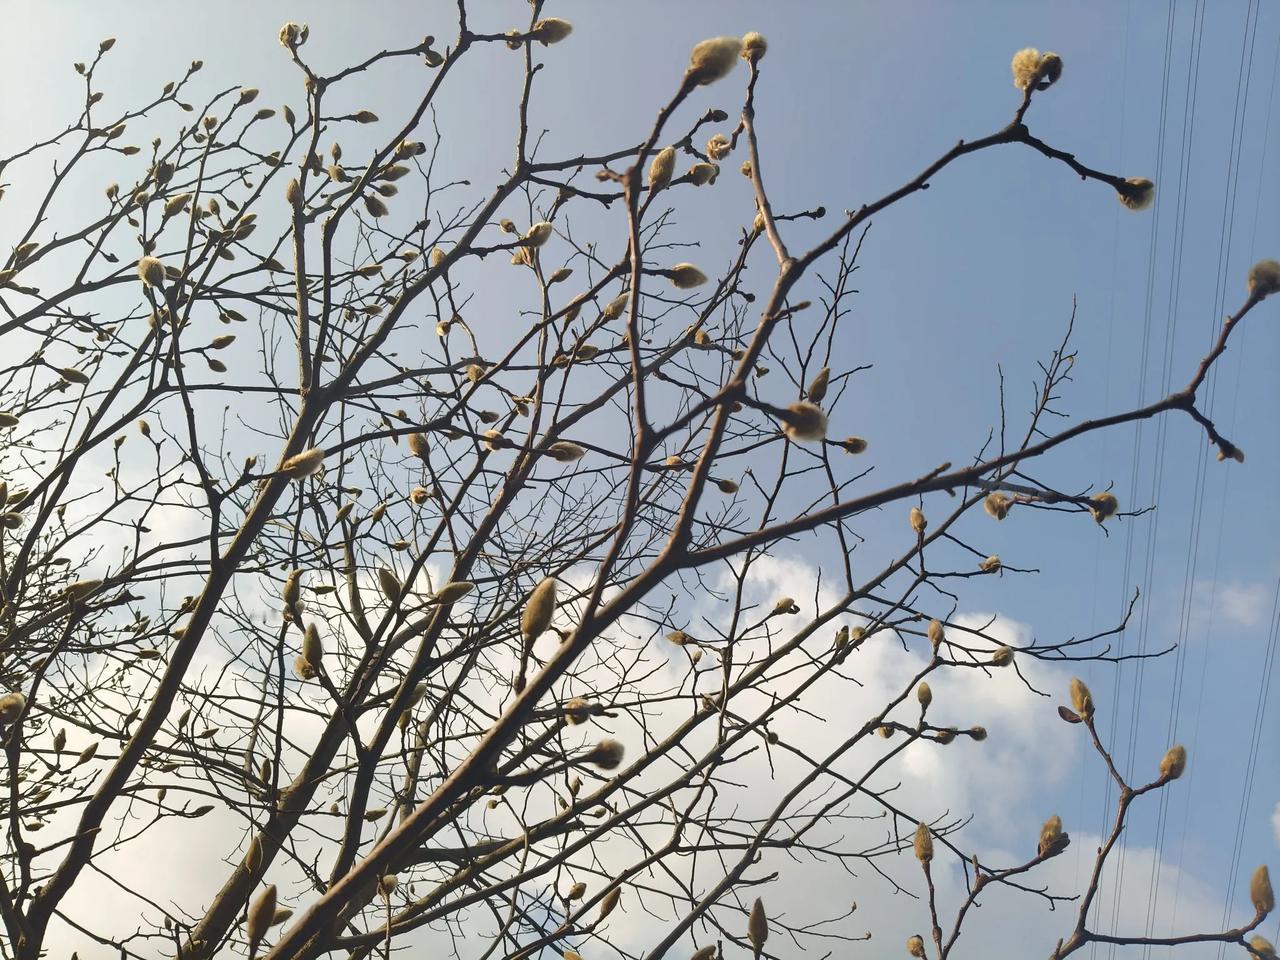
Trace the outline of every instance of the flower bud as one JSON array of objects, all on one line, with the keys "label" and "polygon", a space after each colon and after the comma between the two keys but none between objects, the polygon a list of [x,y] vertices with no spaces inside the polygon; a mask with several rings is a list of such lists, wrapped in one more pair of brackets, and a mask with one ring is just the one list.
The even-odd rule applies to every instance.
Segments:
[{"label": "flower bud", "polygon": [[1251,878],[1250,889],[1251,900],[1259,916],[1265,916],[1271,913],[1275,907],[1275,894],[1270,880],[1268,866],[1261,865],[1256,868]]},{"label": "flower bud", "polygon": [[927,631],[927,636],[935,653],[937,652],[945,638],[945,632],[942,623],[937,619],[932,619],[929,624]]},{"label": "flower bud", "polygon": [[309,623],[304,632],[301,650],[301,658],[317,673],[322,665],[324,653],[324,648],[315,623]]},{"label": "flower bud", "polygon": [[553,224],[543,221],[532,225],[523,237],[529,247],[540,247],[545,244],[550,237],[553,231]]},{"label": "flower bud", "polygon": [[403,586],[394,572],[387,567],[383,566],[378,568],[377,575],[380,589],[389,603],[395,604],[400,600],[403,590]]},{"label": "flower bud", "polygon": [[923,513],[919,507],[913,506],[909,512],[909,523],[914,532],[918,535],[922,535],[927,527],[927,521]]},{"label": "flower bud", "polygon": [[1181,745],[1175,745],[1168,750],[1162,758],[1159,767],[1162,780],[1174,780],[1179,778],[1185,770],[1187,756],[1185,748]]},{"label": "flower bud", "polygon": [[292,479],[301,479],[312,475],[318,472],[323,464],[324,452],[321,447],[313,447],[288,458],[281,464],[280,471]]},{"label": "flower bud", "polygon": [[920,935],[912,935],[906,942],[907,951],[910,956],[918,958],[925,958],[925,947],[923,939]]},{"label": "flower bud", "polygon": [[277,891],[275,885],[267,885],[255,900],[250,904],[246,922],[246,933],[249,944],[249,955],[254,956],[263,937],[270,926],[275,914],[277,905]]},{"label": "flower bud", "polygon": [[585,449],[577,444],[567,441],[557,441],[548,446],[546,453],[558,462],[565,463],[573,462],[583,457],[586,453]]},{"label": "flower bud", "polygon": [[617,768],[622,762],[625,750],[620,742],[611,738],[604,738],[591,750],[583,756],[582,761],[595,765],[604,770],[612,770]]},{"label": "flower bud", "polygon": [[556,607],[557,582],[554,578],[548,577],[541,581],[531,593],[523,611],[521,621],[521,633],[529,641],[535,640],[550,627]]},{"label": "flower bud", "polygon": [[754,902],[748,918],[748,936],[755,958],[759,960],[765,943],[769,934],[769,926],[762,900],[758,897]]},{"label": "flower bud", "polygon": [[620,887],[614,887],[605,895],[601,901],[599,913],[599,920],[603,920],[612,913],[619,903],[622,891]]},{"label": "flower bud", "polygon": [[1272,259],[1265,259],[1253,264],[1248,273],[1248,287],[1250,295],[1260,300],[1272,294],[1280,291],[1280,261]]},{"label": "flower bud", "polygon": [[931,862],[934,856],[934,848],[931,831],[925,823],[920,822],[916,829],[913,842],[916,859],[923,864]]},{"label": "flower bud", "polygon": [[824,366],[815,376],[806,390],[806,398],[814,404],[820,403],[825,397],[829,386],[830,368]]},{"label": "flower bud", "polygon": [[792,441],[820,441],[826,438],[828,423],[825,413],[815,404],[803,401],[799,401],[789,405],[782,417],[784,421],[783,431]]},{"label": "flower bud", "polygon": [[675,158],[675,149],[671,145],[660,150],[654,157],[648,170],[649,189],[651,193],[656,193],[666,188],[670,182],[673,173]]},{"label": "flower bud", "polygon": [[545,46],[560,42],[571,34],[573,28],[571,23],[561,18],[551,17],[538,20],[532,27],[530,35]]},{"label": "flower bud", "polygon": [[0,695],[0,724],[8,725],[14,722],[22,713],[26,706],[26,698],[21,692],[10,692]]},{"label": "flower bud", "polygon": [[1042,827],[1039,837],[1038,846],[1038,856],[1045,857],[1052,857],[1064,850],[1069,843],[1069,835],[1063,832],[1061,817],[1055,814],[1046,820]]},{"label": "flower bud", "polygon": [[1070,685],[1070,694],[1073,707],[1077,715],[1086,720],[1092,717],[1095,709],[1090,690],[1080,678],[1072,678]]},{"label": "flower bud", "polygon": [[1011,63],[1014,85],[1022,90],[1036,89],[1041,90],[1046,89],[1060,78],[1063,66],[1060,56],[1055,53],[1049,52],[1042,54],[1036,48],[1024,48],[1015,54]]},{"label": "flower bud", "polygon": [[745,34],[742,39],[742,46],[741,57],[751,63],[756,63],[766,54],[768,45],[766,38],[758,32],[752,31]]},{"label": "flower bud", "polygon": [[85,579],[68,583],[63,590],[64,595],[69,601],[76,602],[90,595],[102,586],[103,581],[99,579]]},{"label": "flower bud", "polygon": [[475,583],[468,581],[453,581],[443,585],[436,593],[436,601],[441,604],[447,604],[455,602],[468,594],[475,588]]},{"label": "flower bud", "polygon": [[672,283],[677,289],[690,289],[701,285],[707,282],[707,276],[694,265],[687,263],[680,263],[671,268],[668,273]]},{"label": "flower bud", "polygon": [[422,432],[414,432],[407,435],[406,440],[406,444],[411,455],[425,462],[429,460],[429,442],[426,433]]},{"label": "flower bud", "polygon": [[1006,518],[1013,503],[1012,499],[1006,495],[997,491],[989,494],[984,500],[983,506],[986,513],[995,519],[1002,520]]},{"label": "flower bud", "polygon": [[163,265],[159,259],[149,256],[143,256],[138,263],[138,273],[145,286],[152,287],[158,286],[165,280],[165,273]]},{"label": "flower bud", "polygon": [[707,85],[725,77],[733,68],[742,50],[742,40],[736,37],[717,37],[700,42],[692,49],[690,63],[685,75],[687,82],[696,85]]},{"label": "flower bud", "polygon": [[695,186],[701,186],[709,183],[713,183],[717,176],[719,171],[718,167],[713,163],[700,162],[693,165],[686,174]]},{"label": "flower bud", "polygon": [[1149,178],[1128,178],[1117,189],[1117,196],[1121,203],[1131,210],[1136,211],[1144,210],[1150,207],[1154,201],[1155,185]]},{"label": "flower bud", "polygon": [[916,692],[918,701],[923,709],[927,709],[930,705],[932,701],[932,695],[931,688],[926,681],[921,681],[918,686]]}]

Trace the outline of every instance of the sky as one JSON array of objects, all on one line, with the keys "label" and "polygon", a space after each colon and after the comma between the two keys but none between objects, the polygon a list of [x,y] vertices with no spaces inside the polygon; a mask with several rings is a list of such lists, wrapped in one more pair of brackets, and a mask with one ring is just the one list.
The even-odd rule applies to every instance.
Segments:
[{"label": "sky", "polygon": [[[1036,100],[1027,119],[1033,133],[1098,168],[1157,180],[1157,205],[1142,215],[1124,210],[1112,193],[1025,149],[1009,146],[960,161],[934,180],[929,190],[875,218],[861,257],[852,319],[839,346],[847,362],[876,365],[850,385],[847,432],[869,437],[885,484],[972,454],[997,420],[1001,371],[1011,418],[1028,410],[1037,366],[1059,342],[1075,301],[1076,365],[1059,407],[1080,419],[1148,402],[1185,383],[1222,319],[1243,301],[1247,266],[1280,250],[1280,104],[1275,104],[1280,5],[1242,0],[1151,2],[715,2],[555,0],[546,11],[574,22],[574,36],[547,52],[532,120],[548,157],[633,142],[672,91],[695,41],[758,29],[771,44],[756,102],[764,171],[776,208],[851,210],[902,183],[955,142],[999,130],[1018,105],[1007,62],[1023,45],[1058,51],[1065,61],[1063,80]],[[1188,776],[1132,825],[1117,899],[1127,922],[1144,923],[1154,903],[1157,933],[1174,916],[1220,917],[1232,882],[1237,918],[1248,873],[1258,861],[1280,866],[1280,686],[1266,682],[1276,643],[1280,558],[1280,426],[1280,302],[1255,309],[1202,393],[1204,408],[1248,456],[1244,465],[1216,463],[1193,424],[1178,418],[1093,435],[1041,469],[1064,489],[1113,487],[1124,505],[1157,509],[1101,528],[1031,511],[998,527],[978,527],[991,552],[1040,575],[971,581],[961,612],[997,616],[1014,635],[1057,640],[1113,627],[1136,588],[1142,594],[1119,649],[1127,653],[1179,644],[1174,654],[1139,666],[1084,666],[1123,769],[1150,770],[1172,741],[1188,745]],[[155,89],[200,57],[204,91],[237,83],[261,87],[263,103],[299,101],[296,79],[275,38],[284,19],[310,23],[309,55],[335,65],[430,34],[452,37],[452,2],[111,3],[7,0],[0,42],[0,155],[47,133],[74,109],[81,88],[70,63],[89,57],[102,36],[120,37],[106,86],[123,103]],[[1022,741],[989,770],[909,770],[923,790],[936,787],[982,811],[972,828],[979,842],[998,845],[1006,822],[1034,829],[1048,806],[1061,814],[1085,851],[1109,801],[1101,771],[1076,756],[1067,764]],[[510,114],[519,66],[491,54],[462,78],[437,121],[449,140],[443,166],[483,186],[510,160]],[[749,221],[748,187],[737,178],[681,209],[681,228],[703,239],[706,263],[732,249],[717,225],[730,192]],[[354,104],[391,117],[419,92],[397,76]],[[526,15],[522,2],[475,2],[475,29],[502,32]],[[1041,705],[1010,693],[1005,723],[1012,736]],[[870,540],[900,532],[903,518],[888,512],[865,521]],[[734,112],[739,87],[720,84],[696,100]],[[805,581],[801,557],[776,582]],[[795,227],[793,247],[818,236],[817,228]],[[1179,956],[1218,956],[1212,947]],[[1261,749],[1251,747],[1261,717]]]}]

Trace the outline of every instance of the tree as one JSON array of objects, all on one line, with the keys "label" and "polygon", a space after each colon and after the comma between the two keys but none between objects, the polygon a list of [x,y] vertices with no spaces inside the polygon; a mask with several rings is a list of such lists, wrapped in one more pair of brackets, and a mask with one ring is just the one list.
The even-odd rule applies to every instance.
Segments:
[{"label": "tree", "polygon": [[[198,62],[151,101],[105,119],[97,74],[114,40],[83,65],[85,110],[59,134],[0,162],[34,204],[0,276],[5,341],[2,577],[6,846],[0,900],[9,956],[35,959],[61,930],[134,956],[367,957],[434,932],[461,938],[475,955],[529,957],[542,951],[777,955],[820,939],[813,917],[770,916],[764,863],[856,863],[884,873],[912,861],[925,934],[905,944],[915,957],[962,956],[961,930],[975,903],[1030,896],[1070,906],[1056,958],[1093,943],[1229,942],[1274,957],[1254,932],[1274,905],[1265,867],[1252,877],[1251,907],[1233,928],[1161,939],[1107,935],[1088,925],[1102,870],[1134,806],[1179,778],[1188,758],[1174,745],[1150,779],[1131,784],[1110,758],[1088,689],[1077,680],[1058,713],[1090,742],[1118,794],[1114,823],[1085,890],[1048,893],[1029,880],[1070,841],[1054,815],[1021,863],[989,864],[964,847],[963,818],[904,808],[883,776],[907,751],[987,738],[929,687],[950,674],[992,679],[1038,661],[1116,661],[1106,634],[1013,648],[990,629],[952,622],[966,580],[1017,574],[971,541],[968,515],[1050,510],[1103,524],[1122,512],[1109,490],[1074,491],[1035,471],[1041,457],[1098,430],[1169,414],[1193,417],[1225,461],[1244,457],[1196,405],[1197,392],[1238,326],[1280,283],[1280,264],[1263,260],[1250,274],[1247,294],[1185,386],[1160,400],[1100,419],[1059,423],[1057,401],[1075,359],[1068,335],[1045,364],[1035,407],[966,462],[872,488],[860,463],[868,441],[834,434],[850,369],[834,347],[869,218],[920,191],[959,159],[1005,144],[1031,149],[1137,210],[1151,203],[1154,184],[1093,169],[1030,132],[1028,109],[1062,74],[1058,56],[1025,49],[1013,58],[1016,112],[996,133],[959,143],[897,189],[844,215],[806,251],[788,246],[789,226],[827,213],[774,208],[754,123],[756,84],[767,82],[766,41],[757,34],[702,42],[641,139],[599,155],[545,158],[527,119],[541,58],[572,29],[535,3],[527,29],[476,33],[462,1],[453,42],[430,39],[337,69],[307,58],[308,27],[286,23],[279,41],[301,75],[305,107],[275,111],[239,86],[192,106]],[[464,58],[524,57],[512,167],[493,190],[438,181],[432,111]],[[217,843],[227,863],[203,897],[176,904],[160,891],[172,877],[130,888],[140,916],[133,931],[74,904],[75,892],[157,836],[172,844]],[[755,221],[729,224],[739,251],[728,265],[678,263],[680,204],[737,163],[755,191]],[[411,115],[380,123],[376,149],[342,150],[341,140],[379,117],[337,106],[379,66],[421,60],[426,89]],[[757,574],[777,543],[796,538],[833,545],[846,562],[804,597],[760,598]],[[902,513],[902,546],[881,570],[856,574],[857,520],[881,508]],[[801,735],[809,692],[833,686],[856,703],[857,723],[817,750]],[[50,223],[57,198],[108,163],[132,177],[74,223]],[[885,698],[858,698],[858,656],[899,651],[906,674]],[[691,120],[688,103],[703,86],[747,76],[738,121],[714,108]],[[519,317],[477,322],[469,297],[497,283],[517,289],[528,306]],[[131,133],[177,108],[192,118],[144,152]],[[790,771],[742,803],[739,770],[764,762]],[[941,896],[933,878],[941,857],[964,870],[962,896]],[[581,209],[611,216],[597,241],[576,237],[573,217]],[[656,917],[643,941],[611,932],[626,913]],[[715,601],[715,618],[690,619],[697,598]],[[873,838],[841,831],[871,815]]]}]

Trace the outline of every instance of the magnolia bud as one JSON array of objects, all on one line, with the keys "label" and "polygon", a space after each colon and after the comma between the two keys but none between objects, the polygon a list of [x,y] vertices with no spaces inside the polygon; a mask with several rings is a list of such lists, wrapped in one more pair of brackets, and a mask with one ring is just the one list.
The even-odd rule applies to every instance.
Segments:
[{"label": "magnolia bud", "polygon": [[909,521],[912,529],[918,535],[922,535],[927,527],[927,521],[921,509],[913,506],[909,512]]},{"label": "magnolia bud", "polygon": [[1152,205],[1154,198],[1155,185],[1149,178],[1128,178],[1123,184],[1117,187],[1117,196],[1121,203],[1128,208],[1135,211],[1145,210]]},{"label": "magnolia bud", "polygon": [[403,588],[402,584],[393,571],[386,567],[379,567],[377,575],[380,588],[388,602],[394,604],[399,601]]},{"label": "magnolia bud", "polygon": [[1038,855],[1042,857],[1049,857],[1057,855],[1069,844],[1069,836],[1063,832],[1061,818],[1055,814],[1046,820],[1042,827],[1038,842]]},{"label": "magnolia bud", "polygon": [[577,444],[567,441],[557,441],[548,446],[546,453],[558,462],[564,463],[573,462],[583,457],[586,453],[585,449]]},{"label": "magnolia bud", "polygon": [[583,756],[582,761],[593,764],[605,770],[612,770],[618,767],[623,760],[625,749],[620,742],[611,738],[604,738],[593,749]]},{"label": "magnolia bud", "polygon": [[621,887],[613,887],[603,898],[600,905],[599,920],[605,919],[617,906],[620,900],[621,892]]},{"label": "magnolia bud", "polygon": [[816,404],[800,401],[789,405],[783,416],[784,424],[783,431],[792,441],[820,441],[826,438],[828,424],[826,415]]},{"label": "magnolia bud", "polygon": [[249,907],[246,924],[246,932],[249,943],[249,955],[254,956],[263,937],[273,921],[277,906],[277,891],[275,885],[267,885]]},{"label": "magnolia bud", "polygon": [[984,500],[984,509],[988,515],[998,520],[1005,519],[1013,502],[1011,498],[1001,492],[991,492]]},{"label": "magnolia bud", "polygon": [[768,938],[769,928],[767,917],[761,899],[757,898],[754,902],[748,918],[748,935],[756,960],[760,957],[764,945]]},{"label": "magnolia bud", "polygon": [[521,621],[521,632],[526,639],[531,641],[537,638],[549,628],[556,608],[556,598],[557,584],[554,578],[548,577],[539,583],[531,593],[523,611]]},{"label": "magnolia bud", "polygon": [[932,619],[929,624],[927,631],[927,636],[935,653],[937,652],[945,638],[945,633],[942,623],[936,619]]},{"label": "magnolia bud", "polygon": [[1280,291],[1280,261],[1272,259],[1265,259],[1253,264],[1248,273],[1248,288],[1250,295],[1260,300],[1270,295]]},{"label": "magnolia bud", "polygon": [[1181,745],[1175,745],[1168,750],[1162,758],[1159,767],[1162,780],[1176,780],[1183,774],[1186,764],[1186,749]]},{"label": "magnolia bud", "polygon": [[929,684],[922,680],[917,687],[917,698],[922,708],[927,709],[930,705],[932,701],[932,693]]},{"label": "magnolia bud", "polygon": [[1094,714],[1094,706],[1091,694],[1088,687],[1078,678],[1072,678],[1070,685],[1070,695],[1075,712],[1083,719],[1088,720]]},{"label": "magnolia bud", "polygon": [[159,286],[165,280],[165,271],[162,262],[155,257],[145,256],[138,261],[138,273],[140,278],[146,286],[151,287]]},{"label": "magnolia bud", "polygon": [[691,53],[690,64],[685,75],[687,83],[698,85],[707,85],[725,77],[733,68],[742,50],[742,40],[736,37],[718,37],[699,42]]},{"label": "magnolia bud", "polygon": [[830,373],[829,367],[823,367],[815,376],[808,387],[806,393],[808,400],[814,403],[820,403],[824,399],[828,389]]},{"label": "magnolia bud", "polygon": [[650,165],[648,175],[650,193],[656,193],[666,188],[670,182],[674,168],[675,156],[674,147],[668,146],[657,152]]},{"label": "magnolia bud", "polygon": [[680,263],[671,268],[668,273],[672,283],[677,289],[690,289],[701,285],[707,282],[707,277],[699,268],[689,263]]},{"label": "magnolia bud", "polygon": [[472,591],[476,585],[472,582],[468,581],[452,581],[442,586],[436,594],[436,601],[442,604],[447,604],[455,602]]},{"label": "magnolia bud", "polygon": [[24,695],[18,692],[10,692],[0,696],[0,724],[8,725],[14,722],[22,713],[26,706],[26,699]]},{"label": "magnolia bud", "polygon": [[916,829],[913,842],[915,856],[923,865],[932,861],[934,854],[934,849],[931,831],[925,823],[921,822]]},{"label": "magnolia bud", "polygon": [[323,464],[324,456],[324,449],[317,447],[313,447],[288,458],[281,464],[280,472],[294,479],[301,479],[312,475],[318,472]]},{"label": "magnolia bud", "polygon": [[752,31],[745,34],[742,39],[742,48],[741,57],[751,63],[755,63],[765,55],[768,46],[766,38],[758,32]]},{"label": "magnolia bud", "polygon": [[1095,521],[1101,524],[1118,510],[1118,501],[1114,494],[1105,491],[1093,496],[1090,501],[1091,505],[1090,509]]},{"label": "magnolia bud", "polygon": [[1259,916],[1265,916],[1271,913],[1275,907],[1275,897],[1273,888],[1270,880],[1268,866],[1260,865],[1254,872],[1251,878],[1250,889],[1250,898]]}]

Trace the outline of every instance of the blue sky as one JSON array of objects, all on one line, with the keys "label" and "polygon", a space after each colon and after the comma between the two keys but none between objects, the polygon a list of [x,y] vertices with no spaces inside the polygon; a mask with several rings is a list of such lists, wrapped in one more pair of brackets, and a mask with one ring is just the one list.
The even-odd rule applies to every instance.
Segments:
[{"label": "blue sky", "polygon": [[[1023,148],[1008,146],[965,159],[936,178],[930,189],[875,219],[861,258],[852,317],[840,346],[847,361],[876,364],[853,383],[844,404],[849,430],[872,439],[878,480],[889,483],[973,453],[997,418],[999,363],[1013,422],[1028,409],[1036,365],[1058,343],[1076,297],[1076,373],[1059,406],[1079,418],[1149,401],[1186,381],[1222,318],[1242,301],[1248,264],[1280,250],[1280,104],[1274,103],[1280,5],[1221,0],[1210,3],[811,3],[558,0],[547,10],[576,24],[572,38],[545,54],[533,116],[548,157],[633,143],[674,88],[693,42],[712,35],[760,30],[771,44],[756,104],[765,172],[775,206],[791,211],[825,205],[833,216],[893,189],[954,143],[998,130],[1018,105],[1007,64],[1013,51],[1027,44],[1059,52],[1067,64],[1061,83],[1037,98],[1027,119],[1034,133],[1096,167],[1159,181],[1156,208],[1131,214],[1106,190]],[[1155,649],[1181,640],[1180,652],[1141,667],[1083,669],[1116,736],[1117,760],[1150,770],[1171,739],[1188,744],[1191,772],[1162,812],[1152,808],[1131,827],[1130,842],[1160,845],[1162,857],[1226,894],[1245,777],[1251,776],[1237,881],[1263,859],[1280,865],[1280,685],[1271,684],[1262,747],[1252,771],[1247,762],[1280,575],[1280,506],[1274,493],[1280,469],[1280,305],[1271,300],[1250,317],[1203,396],[1211,416],[1248,453],[1245,465],[1218,464],[1185,418],[1096,435],[1041,468],[1063,489],[1113,486],[1125,506],[1159,505],[1155,512],[1099,528],[1030,511],[998,527],[970,522],[990,551],[1041,575],[973,582],[963,608],[1000,613],[1048,640],[1105,629],[1117,621],[1135,587],[1143,593],[1122,649]],[[193,57],[204,59],[203,91],[238,83],[261,87],[265,104],[300,98],[275,32],[286,18],[311,23],[310,55],[332,66],[433,32],[442,42],[453,36],[452,2],[100,3],[8,2],[0,58],[5,90],[0,155],[73,111],[80,83],[70,67],[108,34],[121,38],[105,84],[121,104],[177,75]],[[477,57],[438,117],[448,143],[444,168],[483,187],[511,156],[509,132],[520,58]],[[680,227],[701,241],[700,262],[714,264],[732,249],[732,232],[717,230],[729,202],[750,222],[750,196],[742,178],[729,177],[682,205]],[[1102,771],[1082,765],[1080,779],[1037,798],[1089,832],[1102,826]],[[366,89],[365,105],[389,118],[417,92],[413,70]],[[475,3],[474,28],[501,32],[525,17],[524,3]],[[687,114],[717,105],[734,114],[741,85],[734,81],[700,92]],[[901,533],[902,517],[890,512],[866,521],[872,542]],[[1146,898],[1150,872],[1129,871],[1123,896]],[[788,236],[794,249],[819,232],[799,225]]]}]

